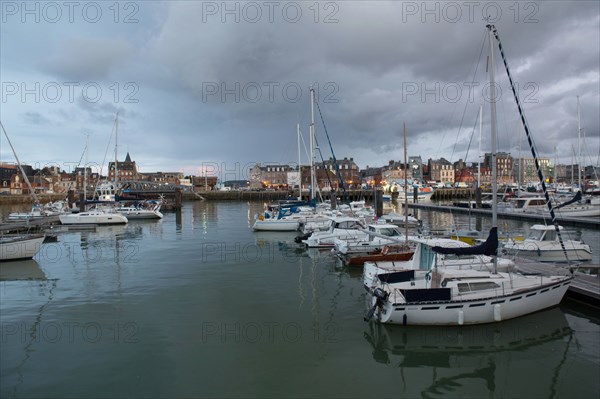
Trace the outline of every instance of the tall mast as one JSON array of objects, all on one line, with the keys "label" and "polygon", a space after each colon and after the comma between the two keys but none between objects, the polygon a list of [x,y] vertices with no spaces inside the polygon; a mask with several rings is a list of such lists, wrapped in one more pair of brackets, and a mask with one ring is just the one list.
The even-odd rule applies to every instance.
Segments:
[{"label": "tall mast", "polygon": [[581,182],[581,166],[582,161],[581,158],[581,130],[580,113],[579,96],[577,96],[577,104],[578,126],[578,157],[577,161],[578,169],[578,184],[579,190],[583,192]]},{"label": "tall mast", "polygon": [[314,167],[315,167],[315,159],[316,155],[315,146],[315,139],[314,110],[314,90],[311,86],[310,90],[311,106],[311,113],[310,136],[310,154],[311,160],[310,164],[311,168],[311,187],[310,200],[316,198],[315,190],[316,178]]},{"label": "tall mast", "polygon": [[524,122],[520,121],[519,142],[519,158],[518,169],[518,173],[517,182],[518,180],[517,194],[517,196],[520,191],[522,182],[521,181],[522,166],[521,165],[523,161],[521,154],[522,136],[524,128],[523,123]]},{"label": "tall mast", "polygon": [[86,137],[85,155],[84,166],[84,188],[83,193],[84,191],[84,195],[83,197],[85,202],[87,199],[87,170],[88,158],[89,138],[89,132]]},{"label": "tall mast", "polygon": [[116,118],[116,122],[115,133],[116,131],[115,138],[115,163],[114,188],[115,192],[116,192],[118,185],[118,113],[117,111]]},{"label": "tall mast", "polygon": [[482,137],[483,115],[483,105],[480,105],[479,126],[479,146],[478,159],[477,157],[478,162],[478,166],[477,168],[478,172],[477,183],[477,187],[480,188],[481,186],[481,155]]},{"label": "tall mast", "polygon": [[[491,143],[492,151],[491,150],[492,161],[492,228],[497,228],[497,164],[497,141],[496,98],[495,82],[494,63],[494,55],[495,39],[493,31],[495,28],[491,25],[489,25],[490,55],[490,62],[491,66],[490,71],[490,94],[491,116]],[[497,274],[497,257],[493,256],[493,273]]]},{"label": "tall mast", "polygon": [[407,180],[407,156],[406,133],[406,127],[405,122],[403,126],[404,150],[404,181],[405,179],[404,188],[405,186],[404,192],[405,202],[404,200],[405,227],[405,239],[408,243],[408,203]]},{"label": "tall mast", "polygon": [[299,189],[299,193],[298,200],[302,200],[302,181],[301,166],[301,162],[300,141],[300,125],[301,124],[297,123],[297,131],[298,151],[298,166],[299,186],[298,184]]}]

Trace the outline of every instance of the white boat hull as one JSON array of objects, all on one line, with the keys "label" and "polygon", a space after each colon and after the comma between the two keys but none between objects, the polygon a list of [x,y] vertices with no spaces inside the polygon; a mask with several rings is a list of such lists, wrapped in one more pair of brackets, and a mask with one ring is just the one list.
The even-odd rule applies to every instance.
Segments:
[{"label": "white boat hull", "polygon": [[253,230],[258,231],[297,231],[299,227],[300,223],[298,220],[269,219],[263,220],[257,219],[253,226]]},{"label": "white boat hull", "polygon": [[129,220],[139,220],[158,219],[163,219],[163,215],[160,211],[144,210],[117,210],[118,213],[124,216]]},{"label": "white boat hull", "polygon": [[477,299],[465,301],[443,301],[421,302],[417,304],[404,303],[400,304],[394,304],[387,302],[385,306],[377,312],[376,316],[380,322],[405,325],[439,325],[452,326],[491,323],[498,322],[522,316],[558,305],[569,287],[572,278],[565,278],[552,283],[541,285],[537,289],[484,299]]},{"label": "white boat hull", "polygon": [[117,213],[102,213],[100,212],[91,214],[87,212],[83,212],[76,214],[70,214],[60,215],[59,217],[61,224],[66,225],[93,224],[100,224],[104,225],[111,224],[126,224],[128,221],[127,217],[124,216]]},{"label": "white boat hull", "polygon": [[531,248],[505,248],[508,253],[514,255],[543,262],[558,262],[581,261],[590,261],[592,258],[592,252],[582,249],[566,249],[568,260],[562,249],[542,250]]},{"label": "white boat hull", "polygon": [[32,236],[3,237],[0,243],[0,260],[5,261],[9,260],[28,259],[36,255],[40,248],[44,240],[45,236],[43,235],[36,235]]}]

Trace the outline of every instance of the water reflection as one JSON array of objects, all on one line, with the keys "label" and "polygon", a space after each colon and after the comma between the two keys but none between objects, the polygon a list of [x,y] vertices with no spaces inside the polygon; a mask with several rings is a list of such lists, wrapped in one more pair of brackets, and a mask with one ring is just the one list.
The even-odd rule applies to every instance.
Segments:
[{"label": "water reflection", "polygon": [[[474,386],[499,396],[509,396],[510,386],[530,386],[533,380],[538,391],[532,396],[541,397],[552,397],[562,368],[574,335],[561,308],[552,308],[535,314],[493,324],[456,327],[404,327],[383,325],[374,323],[367,324],[363,337],[372,346],[372,357],[375,362],[389,367],[398,368],[404,373],[409,373],[414,369],[420,369],[422,386],[418,387],[424,397],[433,397],[454,394],[464,386]],[[544,354],[544,360],[537,365],[535,369],[527,371],[520,368],[521,362]],[[414,391],[416,381],[399,380],[404,389]],[[427,368],[431,371],[428,377],[422,375]],[[524,391],[518,395],[528,397]],[[514,385],[506,386],[507,381]]]},{"label": "water reflection", "polygon": [[47,279],[45,274],[40,267],[37,261],[33,259],[29,259],[27,260],[14,261],[8,262],[4,262],[0,264],[0,281],[36,280],[42,281]]}]

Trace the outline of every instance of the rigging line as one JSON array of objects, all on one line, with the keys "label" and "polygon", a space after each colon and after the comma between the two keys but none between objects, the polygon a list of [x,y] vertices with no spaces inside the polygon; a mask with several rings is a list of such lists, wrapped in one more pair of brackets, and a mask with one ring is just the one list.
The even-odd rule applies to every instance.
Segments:
[{"label": "rigging line", "polygon": [[475,120],[472,131],[467,149],[465,156],[465,162],[467,162],[468,157],[470,148],[475,131],[478,123],[478,119],[480,116],[480,111],[478,111],[477,116],[477,117]]},{"label": "rigging line", "polygon": [[486,27],[492,31],[498,43],[499,50],[507,73],[510,84],[526,135],[535,164],[537,172],[542,188],[555,230],[559,239],[560,244],[566,259],[568,263],[569,261],[568,255],[565,247],[557,220],[555,215],[553,206],[546,187],[545,182],[531,133],[522,107],[516,89],[504,52],[504,50],[495,26],[490,24]]},{"label": "rigging line", "polygon": [[[100,176],[102,175],[104,166],[110,146],[112,139],[113,135],[115,132],[116,124],[113,124],[113,125],[109,139],[109,141],[107,145],[104,157],[102,162],[100,171],[100,175],[96,182],[96,184],[94,188],[94,191],[93,198],[96,198],[97,192],[97,187],[100,180]],[[107,173],[107,180],[108,182],[108,177],[110,174],[110,170],[108,170]],[[115,190],[117,189],[115,186]]]},{"label": "rigging line", "polygon": [[[485,46],[487,35],[488,34],[484,34],[481,45],[480,52],[473,62],[475,64],[475,68],[473,74],[473,80],[469,83],[474,83],[477,72]],[[471,88],[469,88],[469,92],[461,120],[461,122],[457,134],[457,138],[455,142],[450,160],[454,159],[453,158],[454,152],[458,139],[466,111],[467,106],[471,97]],[[439,154],[444,141],[445,140],[446,132],[444,133],[441,140],[436,154],[436,158],[439,158]],[[457,101],[450,117],[450,122],[453,120],[454,114],[458,105]]]},{"label": "rigging line", "polygon": [[336,170],[337,175],[343,192],[345,201],[348,203],[350,202],[348,194],[346,190],[343,178],[342,178],[338,163],[334,153],[331,141],[326,127],[322,113],[320,109],[319,102],[315,101],[324,129],[329,145],[332,154],[333,160]]},{"label": "rigging line", "polygon": [[29,180],[22,166],[15,150],[6,131],[4,126],[0,120],[0,126],[5,135],[11,149],[19,167],[19,168],[34,200],[34,205],[39,205],[40,203],[38,198],[34,190],[31,185]]},{"label": "rigging line", "polygon": [[[465,106],[461,117],[461,121],[457,133],[455,143],[451,156],[450,160],[452,161],[454,158],[453,158],[456,147],[464,121],[467,109],[467,108],[469,104],[470,94],[465,103]],[[473,78],[472,82],[476,81],[475,80],[475,77],[477,74],[478,69],[481,62],[481,57],[484,49],[485,39],[485,37],[483,41],[482,39],[482,44],[476,65],[473,74]]]},{"label": "rigging line", "polygon": [[[86,151],[87,151],[88,144],[86,140],[86,144],[82,153],[79,161],[76,167],[77,168],[80,166]],[[75,182],[71,181],[68,186],[67,191],[70,191],[72,185]],[[84,168],[86,167],[85,165]],[[85,171],[84,172],[85,174]]]},{"label": "rigging line", "polygon": [[[325,171],[329,185],[333,190],[333,185],[327,168],[325,168],[325,161],[322,154],[321,149],[318,143],[316,136],[314,136],[316,147],[317,150],[321,159],[322,165],[323,163],[323,168]],[[321,197],[322,203],[323,201],[324,203],[323,198],[319,188],[319,194]],[[316,181],[315,183],[318,189],[318,185]]]}]

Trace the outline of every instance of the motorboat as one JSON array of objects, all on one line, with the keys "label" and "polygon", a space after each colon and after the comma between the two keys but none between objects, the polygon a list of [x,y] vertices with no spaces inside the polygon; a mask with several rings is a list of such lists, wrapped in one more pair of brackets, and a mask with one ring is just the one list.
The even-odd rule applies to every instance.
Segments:
[{"label": "motorboat", "polygon": [[116,207],[115,211],[120,214],[127,217],[128,220],[147,219],[162,219],[163,215],[160,211],[162,201],[146,201],[142,202],[138,202],[128,206],[124,205]]},{"label": "motorboat", "polygon": [[362,220],[358,218],[342,216],[340,217],[331,217],[329,228],[325,231],[316,231],[312,233],[307,237],[301,240],[307,247],[314,248],[333,247],[336,239],[340,240],[359,239],[367,239],[368,235],[363,230],[365,226]]},{"label": "motorboat", "polygon": [[[503,250],[508,254],[530,258],[544,262],[590,261],[592,258],[592,251],[589,245],[577,240],[559,240],[555,226],[550,226],[537,224],[530,227],[531,232],[529,236],[523,240],[508,239],[503,245]],[[563,230],[563,226],[559,226],[559,230]]]}]

